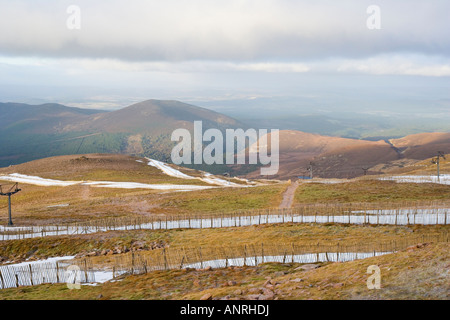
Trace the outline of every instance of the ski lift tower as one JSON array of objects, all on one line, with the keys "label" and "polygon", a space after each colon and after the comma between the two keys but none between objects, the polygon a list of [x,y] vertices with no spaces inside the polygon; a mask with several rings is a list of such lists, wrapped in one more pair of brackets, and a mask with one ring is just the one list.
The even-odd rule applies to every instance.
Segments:
[{"label": "ski lift tower", "polygon": [[0,196],[8,196],[8,211],[9,217],[8,226],[13,226],[11,214],[11,196],[22,190],[18,188],[18,183],[15,183],[13,186],[8,189],[5,189],[5,187],[1,185],[0,186]]},{"label": "ski lift tower", "polygon": [[439,182],[440,180],[440,158],[446,159],[444,152],[438,151],[437,157],[432,159],[432,163],[437,165],[437,176]]}]

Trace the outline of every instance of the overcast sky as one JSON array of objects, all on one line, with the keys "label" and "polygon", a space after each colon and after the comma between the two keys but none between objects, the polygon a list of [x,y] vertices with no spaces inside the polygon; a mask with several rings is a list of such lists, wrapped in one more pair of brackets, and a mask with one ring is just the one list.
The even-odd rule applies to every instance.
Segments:
[{"label": "overcast sky", "polygon": [[[62,99],[66,102],[103,98],[106,108],[112,96],[128,99],[153,98],[218,99],[226,97],[243,97],[306,94],[312,89],[316,95],[323,95],[343,85],[359,87],[363,78],[368,86],[401,86],[426,87],[430,82],[438,89],[435,93],[438,99],[449,99],[450,57],[450,0],[400,0],[378,1],[352,0],[306,1],[284,0],[194,0],[130,0],[87,1],[0,0],[0,86],[0,101],[14,99],[31,100]],[[367,21],[376,17],[376,12],[367,10],[370,5],[376,5],[380,10],[380,29],[368,29]],[[78,25],[76,11],[68,11],[69,5],[76,5],[80,10],[79,29],[68,28]]]}]

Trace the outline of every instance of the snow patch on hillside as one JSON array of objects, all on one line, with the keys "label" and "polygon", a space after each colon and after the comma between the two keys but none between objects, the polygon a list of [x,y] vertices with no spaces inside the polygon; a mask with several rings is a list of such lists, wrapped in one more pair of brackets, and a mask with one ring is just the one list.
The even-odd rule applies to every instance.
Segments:
[{"label": "snow patch on hillside", "polygon": [[[226,187],[249,187],[249,185],[238,184],[216,177],[209,173],[204,172],[202,177],[196,177],[188,175],[172,167],[167,164],[157,160],[146,158],[148,162],[147,164],[160,170],[166,175],[181,179],[199,180],[215,186],[184,185],[168,184],[151,184],[132,182],[95,181],[67,181],[43,178],[36,176],[26,175],[18,173],[14,173],[6,175],[0,175],[0,180],[42,186],[54,186],[63,187],[77,185],[83,185],[95,187],[129,189],[143,189],[166,190],[186,191],[199,190],[214,188],[214,186]],[[139,162],[143,162],[139,160],[135,160]]]},{"label": "snow patch on hillside", "polygon": [[67,181],[48,179],[43,178],[36,176],[30,176],[17,173],[13,173],[8,175],[1,175],[0,180],[30,184],[40,186],[60,186],[62,187],[75,185],[84,183],[81,181]]},{"label": "snow patch on hillside", "polygon": [[188,191],[197,190],[202,190],[212,188],[214,187],[210,186],[184,185],[160,184],[150,184],[131,182],[122,182],[100,181],[66,181],[41,178],[42,177],[23,175],[24,174],[12,173],[14,174],[0,176],[0,180],[23,183],[28,184],[42,186],[60,186],[62,187],[76,185],[84,185],[96,187],[109,188],[132,189],[143,189],[166,190]]},{"label": "snow patch on hillside", "polygon": [[99,181],[94,182],[86,182],[81,185],[89,185],[95,187],[109,188],[132,189],[144,189],[167,190],[184,190],[188,191],[195,190],[202,190],[212,188],[214,187],[209,186],[188,185],[154,184],[149,184],[130,182],[121,182]]},{"label": "snow patch on hillside", "polygon": [[226,187],[246,187],[245,185],[241,185],[222,179],[215,177],[209,173],[204,173],[202,177],[195,177],[185,174],[180,171],[173,168],[167,164],[160,161],[154,160],[155,159],[145,158],[149,161],[148,165],[155,167],[159,169],[164,173],[171,176],[178,178],[187,179],[198,179],[207,183]]},{"label": "snow patch on hillside", "polygon": [[179,171],[160,161],[154,160],[149,158],[145,158],[149,161],[148,164],[149,165],[157,168],[166,174],[177,178],[188,179],[196,179],[193,177],[185,174]]},{"label": "snow patch on hillside", "polygon": [[450,185],[450,176],[449,174],[440,175],[440,176],[439,180],[437,176],[418,176],[412,175],[384,177],[378,179],[380,180],[386,180],[399,182],[408,183],[433,183]]}]

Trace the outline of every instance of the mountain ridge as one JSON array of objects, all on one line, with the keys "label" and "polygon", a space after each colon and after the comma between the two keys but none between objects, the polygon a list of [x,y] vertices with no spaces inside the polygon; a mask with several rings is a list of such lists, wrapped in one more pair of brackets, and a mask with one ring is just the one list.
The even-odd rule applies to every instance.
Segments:
[{"label": "mountain ridge", "polygon": [[[209,128],[226,129],[247,128],[246,124],[215,111],[174,100],[162,100],[150,99],[113,111],[92,110],[69,107],[59,104],[26,105],[18,103],[0,103],[0,111],[8,116],[0,118],[0,146],[0,167],[53,156],[64,155],[102,153],[125,154],[139,156],[146,156],[160,160],[167,160],[175,143],[170,138],[172,131],[180,127],[193,131],[193,121],[202,120],[204,130]],[[417,161],[432,157],[439,151],[450,154],[450,133],[423,133],[410,135],[395,139],[381,139],[377,141],[330,136],[293,130],[280,130],[280,172],[275,178],[290,179],[302,175],[309,175],[307,168],[313,162],[313,176],[336,178],[346,178],[358,176],[368,172],[370,174],[383,172],[383,167],[391,168],[404,165],[410,161]],[[248,177],[253,178],[258,176],[259,169],[223,166],[215,173],[228,172],[239,174],[248,173]]]},{"label": "mountain ridge", "polygon": [[220,129],[245,127],[245,125],[234,119],[213,111],[200,107],[173,100],[162,100],[150,99],[113,111],[90,110],[64,106],[59,104],[47,104],[36,106],[10,103],[0,105],[7,116],[3,118],[0,128],[0,143],[3,147],[0,151],[0,167],[25,162],[36,159],[60,155],[94,153],[123,153],[127,154],[152,157],[161,160],[166,160],[175,144],[170,138],[172,131],[178,128],[193,130],[193,121],[198,120],[203,121],[203,128],[216,128]]},{"label": "mountain ridge", "polygon": [[[273,178],[282,179],[295,179],[299,176],[310,176],[309,168],[312,162],[313,177],[332,178],[352,178],[366,174],[381,174],[388,170],[399,169],[406,165],[433,157],[440,151],[450,154],[450,133],[425,133],[409,135],[399,139],[371,141],[367,140],[325,136],[292,130],[280,130],[280,168],[278,174]],[[258,169],[246,175],[250,178],[260,178]]]}]

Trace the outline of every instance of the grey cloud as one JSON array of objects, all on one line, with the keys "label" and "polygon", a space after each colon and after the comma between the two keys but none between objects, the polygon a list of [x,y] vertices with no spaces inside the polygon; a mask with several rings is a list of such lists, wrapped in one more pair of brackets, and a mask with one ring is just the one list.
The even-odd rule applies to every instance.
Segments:
[{"label": "grey cloud", "polygon": [[[382,54],[409,52],[422,54],[450,56],[450,21],[447,16],[450,11],[450,2],[437,0],[426,2],[416,0],[384,1],[349,0],[339,1],[296,1],[282,0],[238,1],[234,0],[226,1],[207,0],[185,1],[168,0],[164,1],[124,1],[120,0],[102,1],[75,1],[81,7],[81,30],[70,30],[66,28],[67,8],[74,1],[0,1],[0,55],[36,56],[66,58],[112,58],[131,61],[229,60],[236,61],[264,60],[277,61],[303,61],[333,57],[358,58]],[[368,30],[366,26],[366,7],[374,3],[381,7],[382,30]]]}]

